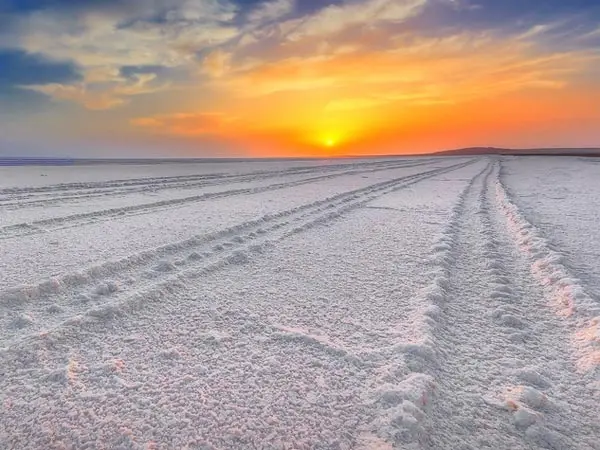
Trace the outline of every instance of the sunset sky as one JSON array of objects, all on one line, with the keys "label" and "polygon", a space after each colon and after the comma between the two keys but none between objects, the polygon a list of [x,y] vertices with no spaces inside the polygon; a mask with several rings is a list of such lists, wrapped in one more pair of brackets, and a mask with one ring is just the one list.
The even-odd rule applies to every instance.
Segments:
[{"label": "sunset sky", "polygon": [[209,156],[324,156],[348,154],[410,153],[470,146],[551,147],[600,146],[600,2],[596,0],[309,0],[23,0],[0,0],[0,155],[141,156]]}]

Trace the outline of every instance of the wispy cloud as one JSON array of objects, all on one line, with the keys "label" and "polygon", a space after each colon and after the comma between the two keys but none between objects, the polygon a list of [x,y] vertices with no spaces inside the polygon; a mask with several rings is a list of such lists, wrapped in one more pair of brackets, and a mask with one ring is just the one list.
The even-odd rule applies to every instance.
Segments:
[{"label": "wispy cloud", "polygon": [[202,71],[210,76],[214,78],[218,78],[226,74],[230,67],[231,62],[232,54],[221,49],[216,49],[205,56],[201,64]]},{"label": "wispy cloud", "polygon": [[327,6],[314,14],[300,19],[293,23],[292,31],[287,35],[288,39],[296,40],[309,36],[326,36],[341,32],[353,26],[376,26],[383,22],[401,22],[419,13],[422,7],[426,4],[426,0],[368,0],[361,2],[354,2]]},{"label": "wispy cloud", "polygon": [[136,74],[129,78],[118,76],[114,69],[105,71],[100,69],[91,69],[85,75],[84,81],[68,84],[52,83],[40,85],[28,85],[22,87],[45,94],[57,100],[76,102],[92,110],[101,110],[113,108],[127,103],[131,97],[143,94],[155,93],[168,88],[168,84],[154,84],[156,74]]},{"label": "wispy cloud", "polygon": [[258,26],[277,21],[291,15],[295,11],[296,1],[294,0],[269,0],[259,5],[247,15],[247,19],[250,26]]},{"label": "wispy cloud", "polygon": [[31,88],[60,100],[74,101],[93,109],[114,107],[126,103],[126,97],[163,89],[164,85],[158,88],[151,83],[153,76],[137,76],[132,79],[116,76],[123,66],[143,66],[156,65],[168,67],[190,67],[196,64],[197,54],[205,49],[217,46],[238,35],[239,30],[230,23],[235,15],[236,8],[233,4],[208,0],[194,2],[190,1],[176,3],[157,20],[150,20],[144,17],[157,12],[151,9],[135,10],[128,14],[91,11],[76,17],[43,10],[21,18],[15,26],[16,34],[13,40],[27,52],[42,54],[54,60],[71,61],[79,67],[85,78],[84,83],[38,85]]},{"label": "wispy cloud", "polygon": [[132,125],[148,129],[153,132],[164,133],[187,136],[206,135],[217,135],[223,133],[225,128],[232,124],[236,119],[222,113],[214,112],[204,112],[202,113],[183,113],[136,118],[131,120]]}]

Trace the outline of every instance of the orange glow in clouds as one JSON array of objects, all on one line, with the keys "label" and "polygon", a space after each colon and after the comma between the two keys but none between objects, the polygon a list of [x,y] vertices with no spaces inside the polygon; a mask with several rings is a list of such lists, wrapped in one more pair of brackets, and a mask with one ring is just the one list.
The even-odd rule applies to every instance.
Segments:
[{"label": "orange glow in clouds", "polygon": [[[300,58],[286,58],[219,75],[210,82],[223,99],[218,110],[158,118],[142,118],[132,121],[132,125],[145,127],[149,131],[199,137],[208,134],[248,147],[257,155],[312,155],[407,153],[474,145],[524,146],[565,145],[550,130],[569,135],[580,125],[600,119],[600,114],[594,104],[600,99],[598,85],[578,88],[569,79],[598,60],[597,54],[583,52],[534,55],[532,45],[518,40],[499,43],[485,37],[459,36],[448,42],[422,40],[410,46],[373,51],[359,48]],[[589,139],[590,128],[581,126],[581,140]],[[527,136],[527,129],[538,136]]]},{"label": "orange glow in clouds", "polygon": [[[239,2],[197,2],[198,10],[190,11],[182,1],[159,24],[140,18],[91,13],[78,29],[64,32],[64,23],[49,13],[39,25],[24,29],[18,39],[29,54],[39,54],[52,61],[71,61],[81,73],[80,78],[21,87],[51,98],[59,111],[27,117],[28,128],[46,127],[49,133],[91,142],[153,143],[174,153],[180,144],[190,156],[215,154],[219,156],[310,156],[359,154],[414,153],[470,146],[590,146],[600,144],[600,78],[599,30],[566,34],[565,23],[580,20],[582,16],[565,17],[566,22],[523,15],[522,23],[480,23],[471,27],[468,20],[445,24],[457,16],[473,18],[496,11],[488,1],[471,10],[465,6],[476,1],[445,2],[428,0],[361,0],[314,3],[314,8],[303,8],[304,2],[289,0],[268,0],[238,11]],[[436,9],[449,14],[418,21],[421,16]],[[64,107],[64,103],[75,103],[80,108]]]}]

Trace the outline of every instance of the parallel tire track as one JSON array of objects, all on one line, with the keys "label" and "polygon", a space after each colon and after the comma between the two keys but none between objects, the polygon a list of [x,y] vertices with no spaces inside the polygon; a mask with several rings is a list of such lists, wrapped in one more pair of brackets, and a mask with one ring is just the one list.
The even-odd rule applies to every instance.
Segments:
[{"label": "parallel tire track", "polygon": [[564,256],[560,251],[553,249],[546,238],[538,228],[527,220],[512,199],[502,179],[502,166],[501,164],[496,180],[496,196],[507,225],[518,248],[531,264],[530,268],[531,276],[535,279],[547,298],[549,304],[555,312],[571,329],[571,344],[578,357],[577,367],[583,372],[597,370],[600,374],[600,307],[588,292],[582,282],[571,273],[564,262]]},{"label": "parallel tire track", "polygon": [[124,195],[173,189],[192,189],[205,188],[210,186],[266,180],[273,178],[324,173],[329,174],[341,171],[345,173],[353,173],[352,168],[359,167],[361,171],[367,168],[390,167],[411,167],[431,163],[431,158],[416,161],[382,162],[358,164],[349,164],[303,168],[295,168],[277,171],[262,171],[230,175],[224,174],[194,175],[171,177],[161,177],[99,182],[61,184],[34,188],[12,188],[0,189],[0,207],[8,207],[17,208],[51,204],[109,196]]},{"label": "parallel tire track", "polygon": [[599,431],[597,397],[593,387],[593,373],[582,373],[577,370],[574,355],[567,339],[568,330],[546,307],[547,300],[543,291],[529,273],[530,262],[519,254],[517,243],[507,228],[502,204],[496,202],[493,194],[499,165],[491,163],[485,171],[474,178],[460,199],[442,237],[432,250],[432,284],[424,291],[425,299],[431,305],[427,313],[428,339],[407,356],[407,363],[421,380],[422,402],[406,413],[394,443],[400,448],[409,443],[423,449],[531,449],[544,448],[560,450],[575,449],[597,449],[597,437]]},{"label": "parallel tire track", "polygon": [[423,431],[420,437],[421,448],[429,449],[448,448],[492,448],[496,449],[523,448],[524,443],[516,428],[511,424],[509,412],[496,409],[486,401],[486,397],[503,376],[501,360],[520,357],[508,351],[510,328],[504,330],[503,325],[511,326],[519,323],[516,317],[513,322],[508,310],[498,309],[502,302],[514,294],[506,278],[506,269],[497,254],[497,237],[488,220],[487,195],[489,180],[494,168],[492,164],[469,186],[442,243],[436,265],[441,275],[431,298],[436,308],[429,321],[431,330],[430,357],[422,362],[422,366],[435,383],[436,389],[427,416],[423,421]]},{"label": "parallel tire track", "polygon": [[[188,181],[194,181],[211,179],[236,178],[242,176],[248,176],[287,175],[307,173],[318,171],[330,171],[341,170],[358,165],[354,163],[349,164],[340,164],[321,166],[305,166],[293,167],[282,170],[265,170],[239,174],[216,173],[208,174],[167,176],[155,177],[132,178],[102,181],[92,182],[83,182],[63,183],[51,185],[34,187],[20,187],[4,188],[0,189],[0,195],[13,194],[21,194],[44,192],[51,192],[67,190],[109,187],[133,186],[160,183],[164,183]],[[371,163],[361,163],[360,166],[368,166],[389,163],[389,161],[378,161]],[[421,160],[430,162],[431,158]]]},{"label": "parallel tire track", "polygon": [[[459,194],[438,237],[434,240],[425,265],[430,282],[417,296],[414,303],[426,305],[422,326],[424,331],[422,341],[395,346],[390,354],[389,349],[382,350],[386,357],[392,359],[400,348],[403,364],[409,373],[405,378],[398,380],[384,391],[383,403],[386,407],[382,409],[373,422],[373,427],[378,435],[397,448],[417,449],[423,447],[429,434],[427,430],[428,415],[433,407],[432,402],[436,395],[438,380],[435,372],[440,360],[440,352],[435,338],[436,334],[435,329],[441,319],[442,311],[447,299],[448,289],[452,281],[451,269],[454,263],[454,252],[457,245],[456,238],[459,231],[460,221],[476,185],[490,172],[491,165],[487,164],[485,168],[474,175]],[[438,448],[460,448],[447,446]]]},{"label": "parallel tire track", "polygon": [[289,236],[334,219],[347,211],[357,208],[378,197],[410,186],[433,177],[454,171],[473,164],[474,160],[394,179],[351,191],[275,214],[206,236],[199,236],[131,256],[119,261],[109,262],[82,272],[69,274],[31,286],[12,289],[0,294],[0,306],[6,313],[0,326],[3,344],[12,345],[33,332],[41,331],[41,325],[59,326],[83,313],[89,320],[106,319],[122,313],[128,304],[134,305],[142,301],[147,301],[163,289],[169,289],[185,279],[195,277],[228,264],[242,264],[252,255]]},{"label": "parallel tire track", "polygon": [[[211,193],[203,193],[182,198],[172,199],[89,212],[80,213],[5,226],[0,228],[0,240],[43,233],[60,229],[78,227],[91,223],[129,216],[153,213],[157,211],[193,203],[242,195],[250,195],[293,187],[348,175],[355,175],[397,169],[407,166],[403,165],[397,166],[391,166],[372,168],[366,170],[362,169],[313,177],[292,181],[251,188],[232,189],[224,191]],[[430,163],[419,163],[414,166],[425,165]]]}]

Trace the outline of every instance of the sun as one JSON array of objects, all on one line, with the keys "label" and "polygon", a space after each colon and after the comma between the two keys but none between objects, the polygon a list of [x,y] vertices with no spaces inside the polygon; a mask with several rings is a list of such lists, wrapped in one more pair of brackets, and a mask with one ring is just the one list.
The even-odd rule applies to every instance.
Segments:
[{"label": "sun", "polygon": [[344,146],[346,141],[346,134],[341,131],[337,129],[332,129],[331,128],[324,130],[320,130],[316,132],[312,133],[310,138],[308,138],[312,143],[314,145],[321,148],[323,151],[327,151],[327,153],[333,152],[334,150]]}]

